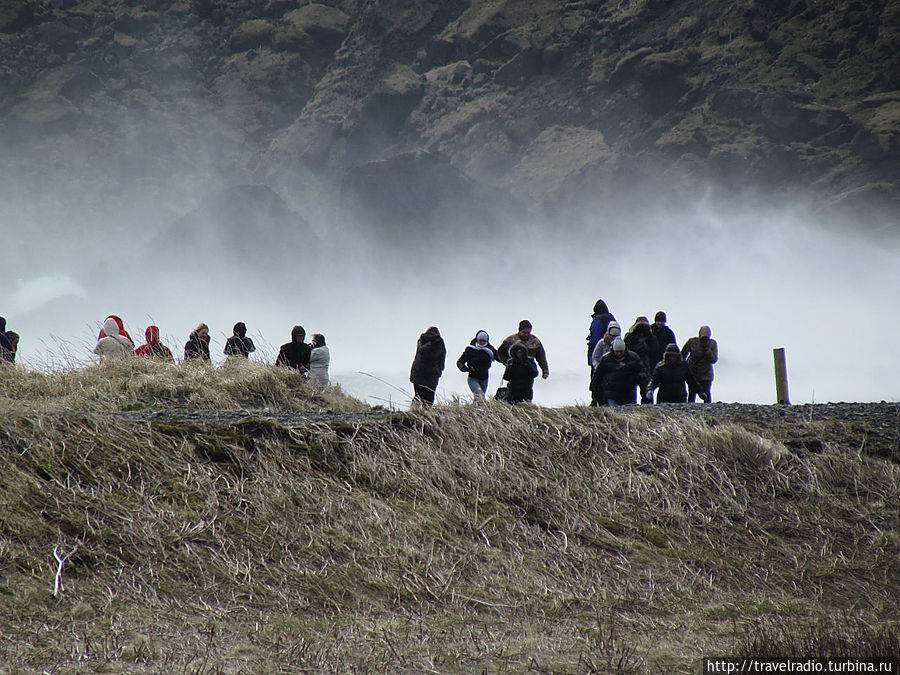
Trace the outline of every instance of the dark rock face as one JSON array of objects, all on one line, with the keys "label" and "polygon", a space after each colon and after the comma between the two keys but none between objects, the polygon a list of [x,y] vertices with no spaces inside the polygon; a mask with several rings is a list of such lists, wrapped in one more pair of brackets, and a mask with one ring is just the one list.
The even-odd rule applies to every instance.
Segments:
[{"label": "dark rock face", "polygon": [[[588,207],[598,195],[615,195],[626,174],[656,189],[678,175],[678,191],[719,183],[729,190],[761,190],[783,199],[810,190],[823,203],[877,184],[880,206],[869,215],[876,226],[896,231],[900,136],[900,6],[887,0],[863,3],[757,2],[666,2],[451,0],[417,2],[334,0],[302,4],[285,0],[131,0],[79,0],[32,2],[9,0],[0,9],[0,141],[10,150],[0,160],[0,172],[23,180],[47,174],[37,157],[59,164],[59,152],[76,153],[84,175],[121,191],[121,165],[136,171],[132,183],[164,180],[156,166],[176,167],[173,177],[195,170],[197,156],[215,156],[232,184],[264,182],[301,206],[310,182],[330,185],[340,204],[387,224],[384,204],[399,205],[409,227],[431,227],[449,203],[497,204],[551,214],[563,204]],[[146,160],[138,164],[116,139],[145,138],[148,119],[164,138],[140,149]],[[409,185],[429,198],[408,203]]]}]

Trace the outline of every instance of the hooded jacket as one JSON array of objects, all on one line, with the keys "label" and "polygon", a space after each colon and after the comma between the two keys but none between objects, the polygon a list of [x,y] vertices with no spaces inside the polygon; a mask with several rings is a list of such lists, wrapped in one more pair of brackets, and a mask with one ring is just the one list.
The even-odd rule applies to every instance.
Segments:
[{"label": "hooded jacket", "polygon": [[199,329],[196,329],[190,333],[188,342],[184,346],[184,360],[199,359],[205,361],[210,362],[211,358],[209,346],[210,339],[208,335],[205,339],[201,338],[199,334]]},{"label": "hooded jacket", "polygon": [[135,350],[135,355],[141,357],[150,357],[162,359],[174,362],[174,358],[170,350],[159,341],[159,327],[152,325],[145,330],[145,335],[146,343]]},{"label": "hooded jacket", "polygon": [[329,384],[329,375],[330,353],[328,346],[324,344],[320,346],[311,345],[310,364],[309,368],[310,376],[316,379],[320,384],[325,385]]},{"label": "hooded jacket", "polygon": [[589,365],[593,365],[592,360],[595,348],[597,344],[602,338],[606,331],[610,322],[616,319],[609,311],[603,300],[598,300],[593,308],[592,321],[589,328],[589,333],[586,338],[588,345],[587,357]]},{"label": "hooded jacket", "polygon": [[533,333],[523,340],[518,332],[506,337],[497,349],[496,361],[506,364],[510,357],[511,347],[517,342],[522,342],[526,348],[529,356],[535,359],[541,370],[545,374],[549,374],[549,368],[546,355],[545,350],[540,340]]},{"label": "hooded jacket", "polygon": [[642,394],[645,390],[649,381],[649,375],[642,359],[634,351],[626,350],[622,358],[617,360],[614,352],[609,352],[602,357],[598,365],[594,370],[591,382],[591,391],[599,394],[598,399],[604,401],[612,401],[618,404],[636,403],[635,387],[640,387]]},{"label": "hooded jacket", "polygon": [[698,390],[696,381],[688,366],[685,362],[679,351],[673,351],[671,359],[665,358],[655,366],[651,379],[650,389],[660,388],[657,395],[657,403],[683,403],[687,401],[687,395],[686,384]]},{"label": "hooded jacket", "polygon": [[248,359],[249,354],[256,350],[255,346],[251,338],[246,337],[246,326],[243,322],[239,322],[234,325],[233,332],[233,336],[227,339],[224,350],[224,354],[228,356],[240,356]]},{"label": "hooded jacket", "polygon": [[283,344],[280,349],[276,362],[276,366],[282,366],[291,367],[306,372],[310,367],[311,349],[310,345],[304,342],[306,334],[305,330],[301,325],[297,325],[292,328],[291,335],[292,339],[291,342]]},{"label": "hooded jacket", "polygon": [[439,379],[445,367],[446,347],[437,327],[431,326],[417,340],[416,353],[410,370],[410,382],[432,389],[436,388]]},{"label": "hooded jacket", "polygon": [[125,330],[123,321],[118,315],[109,315],[104,322],[104,328],[101,329],[98,335],[98,340],[108,334],[105,330],[106,321],[110,319],[114,320],[119,330],[118,334],[123,336],[129,340],[132,344],[132,349],[134,342],[129,333]]},{"label": "hooded jacket", "polygon": [[110,317],[104,322],[103,335],[98,341],[93,352],[100,357],[101,362],[111,359],[123,359],[128,356],[132,355],[134,347],[130,338],[120,334],[118,325],[114,318]]},{"label": "hooded jacket", "polygon": [[643,362],[648,375],[658,362],[660,357],[660,350],[658,342],[656,338],[651,331],[649,323],[640,320],[635,322],[624,337],[624,339],[627,349],[634,352],[640,357]]},{"label": "hooded jacket", "polygon": [[[682,348],[681,353],[695,378],[699,382],[711,382],[714,378],[713,364],[717,362],[718,357],[717,342],[711,338],[711,331],[709,326],[701,326],[698,336],[690,338]],[[704,342],[703,337],[709,338]]]},{"label": "hooded jacket", "polygon": [[520,340],[511,344],[510,351],[511,356],[507,361],[503,377],[508,383],[508,402],[513,403],[532,400],[534,379],[538,376],[538,367],[535,359],[528,354],[527,345]]},{"label": "hooded jacket", "polygon": [[662,360],[665,349],[669,344],[677,344],[676,338],[674,332],[666,325],[660,327],[654,322],[650,327],[651,332],[656,339],[658,348],[658,354],[652,363],[657,363]]},{"label": "hooded jacket", "polygon": [[[489,336],[485,331],[479,330],[468,346],[467,346],[457,362],[457,366],[460,371],[468,373],[473,379],[481,381],[488,379],[490,367],[497,354],[497,350],[489,342]],[[484,347],[478,345],[477,340],[482,333],[487,341]]]}]

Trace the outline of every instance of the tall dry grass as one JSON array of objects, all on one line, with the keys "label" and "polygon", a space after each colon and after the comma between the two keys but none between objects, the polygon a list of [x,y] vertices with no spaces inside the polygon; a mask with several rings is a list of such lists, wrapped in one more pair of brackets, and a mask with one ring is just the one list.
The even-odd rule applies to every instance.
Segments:
[{"label": "tall dry grass", "polygon": [[305,411],[325,409],[351,411],[369,410],[365,404],[343,393],[337,384],[322,386],[293,369],[276,367],[234,357],[218,367],[195,361],[173,364],[151,359],[131,358],[86,366],[45,370],[0,367],[0,410],[32,410],[36,412],[117,411],[147,407],[183,406],[198,410],[231,410],[245,408],[268,408],[274,411]]},{"label": "tall dry grass", "polygon": [[[0,421],[0,633],[0,664],[55,671],[206,672],[509,672],[688,673],[702,656],[738,652],[746,645],[775,644],[786,621],[806,629],[825,624],[832,644],[860,636],[859,624],[883,627],[889,637],[878,644],[895,645],[900,611],[900,467],[832,444],[819,455],[795,456],[778,443],[735,426],[641,410],[549,409],[488,404],[445,406],[399,414],[382,421],[285,426],[257,418],[230,425],[131,421],[110,416],[17,415]],[[54,597],[55,549],[69,557],[61,577],[66,589]]]}]

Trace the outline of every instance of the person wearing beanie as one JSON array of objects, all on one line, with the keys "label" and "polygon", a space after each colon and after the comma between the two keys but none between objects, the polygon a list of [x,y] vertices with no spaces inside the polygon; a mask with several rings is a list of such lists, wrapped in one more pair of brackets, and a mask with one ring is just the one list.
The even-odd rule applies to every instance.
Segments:
[{"label": "person wearing beanie", "polygon": [[591,384],[592,400],[591,405],[598,406],[604,405],[615,406],[636,403],[636,388],[640,388],[643,403],[648,402],[647,389],[649,382],[649,375],[642,359],[634,352],[627,349],[625,341],[619,336],[612,341],[612,350],[603,356],[594,371]]},{"label": "person wearing beanie", "polygon": [[709,326],[704,325],[699,328],[697,337],[690,338],[681,349],[681,353],[696,381],[697,387],[693,388],[689,387],[688,402],[694,402],[699,394],[702,400],[705,393],[705,402],[711,402],[711,387],[714,377],[713,365],[718,361],[718,353],[717,342],[711,338],[711,330]]},{"label": "person wearing beanie", "polygon": [[301,325],[296,325],[292,328],[291,335],[291,342],[281,345],[278,356],[276,359],[276,366],[282,366],[294,368],[298,370],[302,373],[308,372],[310,365],[311,353],[312,349],[310,345],[305,343],[306,331]]},{"label": "person wearing beanie", "polygon": [[[655,367],[650,382],[650,398],[653,391],[658,388],[657,403],[686,403],[688,392],[687,387],[697,391],[698,385],[690,369],[684,360],[679,349],[675,343],[669,343],[665,348],[663,358]],[[699,392],[701,399],[706,400],[706,392]]]},{"label": "person wearing beanie", "polygon": [[329,375],[328,371],[330,363],[330,352],[326,344],[324,335],[316,333],[312,335],[310,358],[309,375],[323,385],[329,385]]},{"label": "person wearing beanie", "polygon": [[612,346],[613,340],[617,337],[621,337],[621,328],[618,322],[614,320],[608,324],[607,329],[602,338],[596,345],[591,359],[592,373],[598,364],[601,358],[607,353],[612,350]]},{"label": "person wearing beanie", "polygon": [[431,326],[417,339],[416,352],[410,371],[410,381],[413,385],[415,393],[414,401],[425,406],[433,405],[439,379],[445,367],[446,347],[437,327]]},{"label": "person wearing beanie", "polygon": [[256,349],[252,339],[246,336],[247,329],[245,323],[239,322],[233,326],[233,335],[227,339],[224,351],[225,356],[239,356],[244,358],[248,358],[250,353],[254,352]]},{"label": "person wearing beanie", "polygon": [[507,393],[504,400],[513,405],[523,402],[529,402],[533,400],[533,383],[538,374],[538,368],[534,358],[529,356],[527,347],[523,341],[516,341],[510,348],[510,355],[502,378],[508,382]]},{"label": "person wearing beanie", "polygon": [[6,329],[6,319],[0,315],[0,364],[5,363],[13,363],[15,359],[16,348],[10,339],[9,333]]},{"label": "person wearing beanie", "polygon": [[473,395],[475,400],[484,400],[488,390],[489,382],[489,370],[496,357],[497,351],[489,342],[489,334],[485,331],[479,330],[457,361],[457,366],[460,371],[468,373],[467,383]]},{"label": "person wearing beanie", "polygon": [[162,344],[159,337],[159,327],[152,325],[145,330],[145,335],[146,343],[137,348],[133,353],[137,356],[147,358],[156,358],[169,361],[174,363],[174,358],[169,348]]},{"label": "person wearing beanie", "polygon": [[674,332],[666,325],[667,319],[667,314],[663,311],[658,311],[655,315],[654,322],[651,326],[651,331],[657,342],[659,351],[658,355],[654,360],[654,365],[663,359],[663,354],[667,345],[672,344],[678,344]]},{"label": "person wearing beanie", "polygon": [[541,370],[543,379],[547,379],[550,373],[545,350],[540,340],[532,332],[532,325],[529,320],[523,319],[519,324],[518,332],[506,337],[497,349],[496,361],[506,364],[511,357],[510,350],[513,344],[520,341],[524,344],[529,356],[535,359]]},{"label": "person wearing beanie", "polygon": [[658,343],[651,330],[649,319],[645,316],[638,316],[632,326],[625,335],[624,339],[627,349],[636,353],[642,360],[648,375],[659,360],[660,352]]},{"label": "person wearing beanie", "polygon": [[102,333],[103,337],[99,338],[93,352],[100,357],[101,363],[109,360],[122,359],[132,355],[134,346],[130,338],[120,334],[120,329],[114,317],[108,317],[104,322]]},{"label": "person wearing beanie", "polygon": [[587,356],[589,365],[593,371],[594,363],[593,355],[597,344],[602,340],[608,329],[609,324],[615,320],[615,317],[610,313],[606,304],[602,299],[598,299],[594,306],[592,314],[592,320],[589,329],[589,333],[586,338],[588,346]]},{"label": "person wearing beanie", "polygon": [[198,360],[207,362],[211,362],[211,358],[209,346],[210,340],[209,329],[208,325],[204,323],[200,323],[190,334],[189,339],[184,347],[184,360]]}]

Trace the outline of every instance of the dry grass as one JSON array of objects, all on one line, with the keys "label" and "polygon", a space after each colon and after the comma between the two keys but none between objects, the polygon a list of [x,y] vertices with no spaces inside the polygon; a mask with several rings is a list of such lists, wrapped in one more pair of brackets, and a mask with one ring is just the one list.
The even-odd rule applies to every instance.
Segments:
[{"label": "dry grass", "polygon": [[242,359],[229,359],[220,367],[191,361],[176,365],[149,359],[134,358],[81,368],[63,368],[47,371],[28,370],[23,368],[0,368],[0,410],[32,410],[36,412],[95,411],[116,411],[176,405],[198,410],[219,410],[266,407],[274,411],[344,410],[359,411],[370,409],[365,404],[343,393],[338,385],[321,386],[292,369],[275,367]]},{"label": "dry grass", "polygon": [[[785,645],[785,626],[821,633],[811,652],[860,637],[859,626],[879,627],[870,644],[896,649],[900,611],[900,467],[834,444],[815,456],[797,457],[778,443],[734,426],[640,410],[548,409],[490,404],[446,406],[394,415],[383,421],[286,426],[254,419],[226,426],[136,422],[105,415],[15,415],[0,422],[0,666],[60,672],[286,673],[307,672],[420,672],[689,673],[700,657]],[[70,556],[62,572],[65,590],[54,598],[55,549]]]}]

